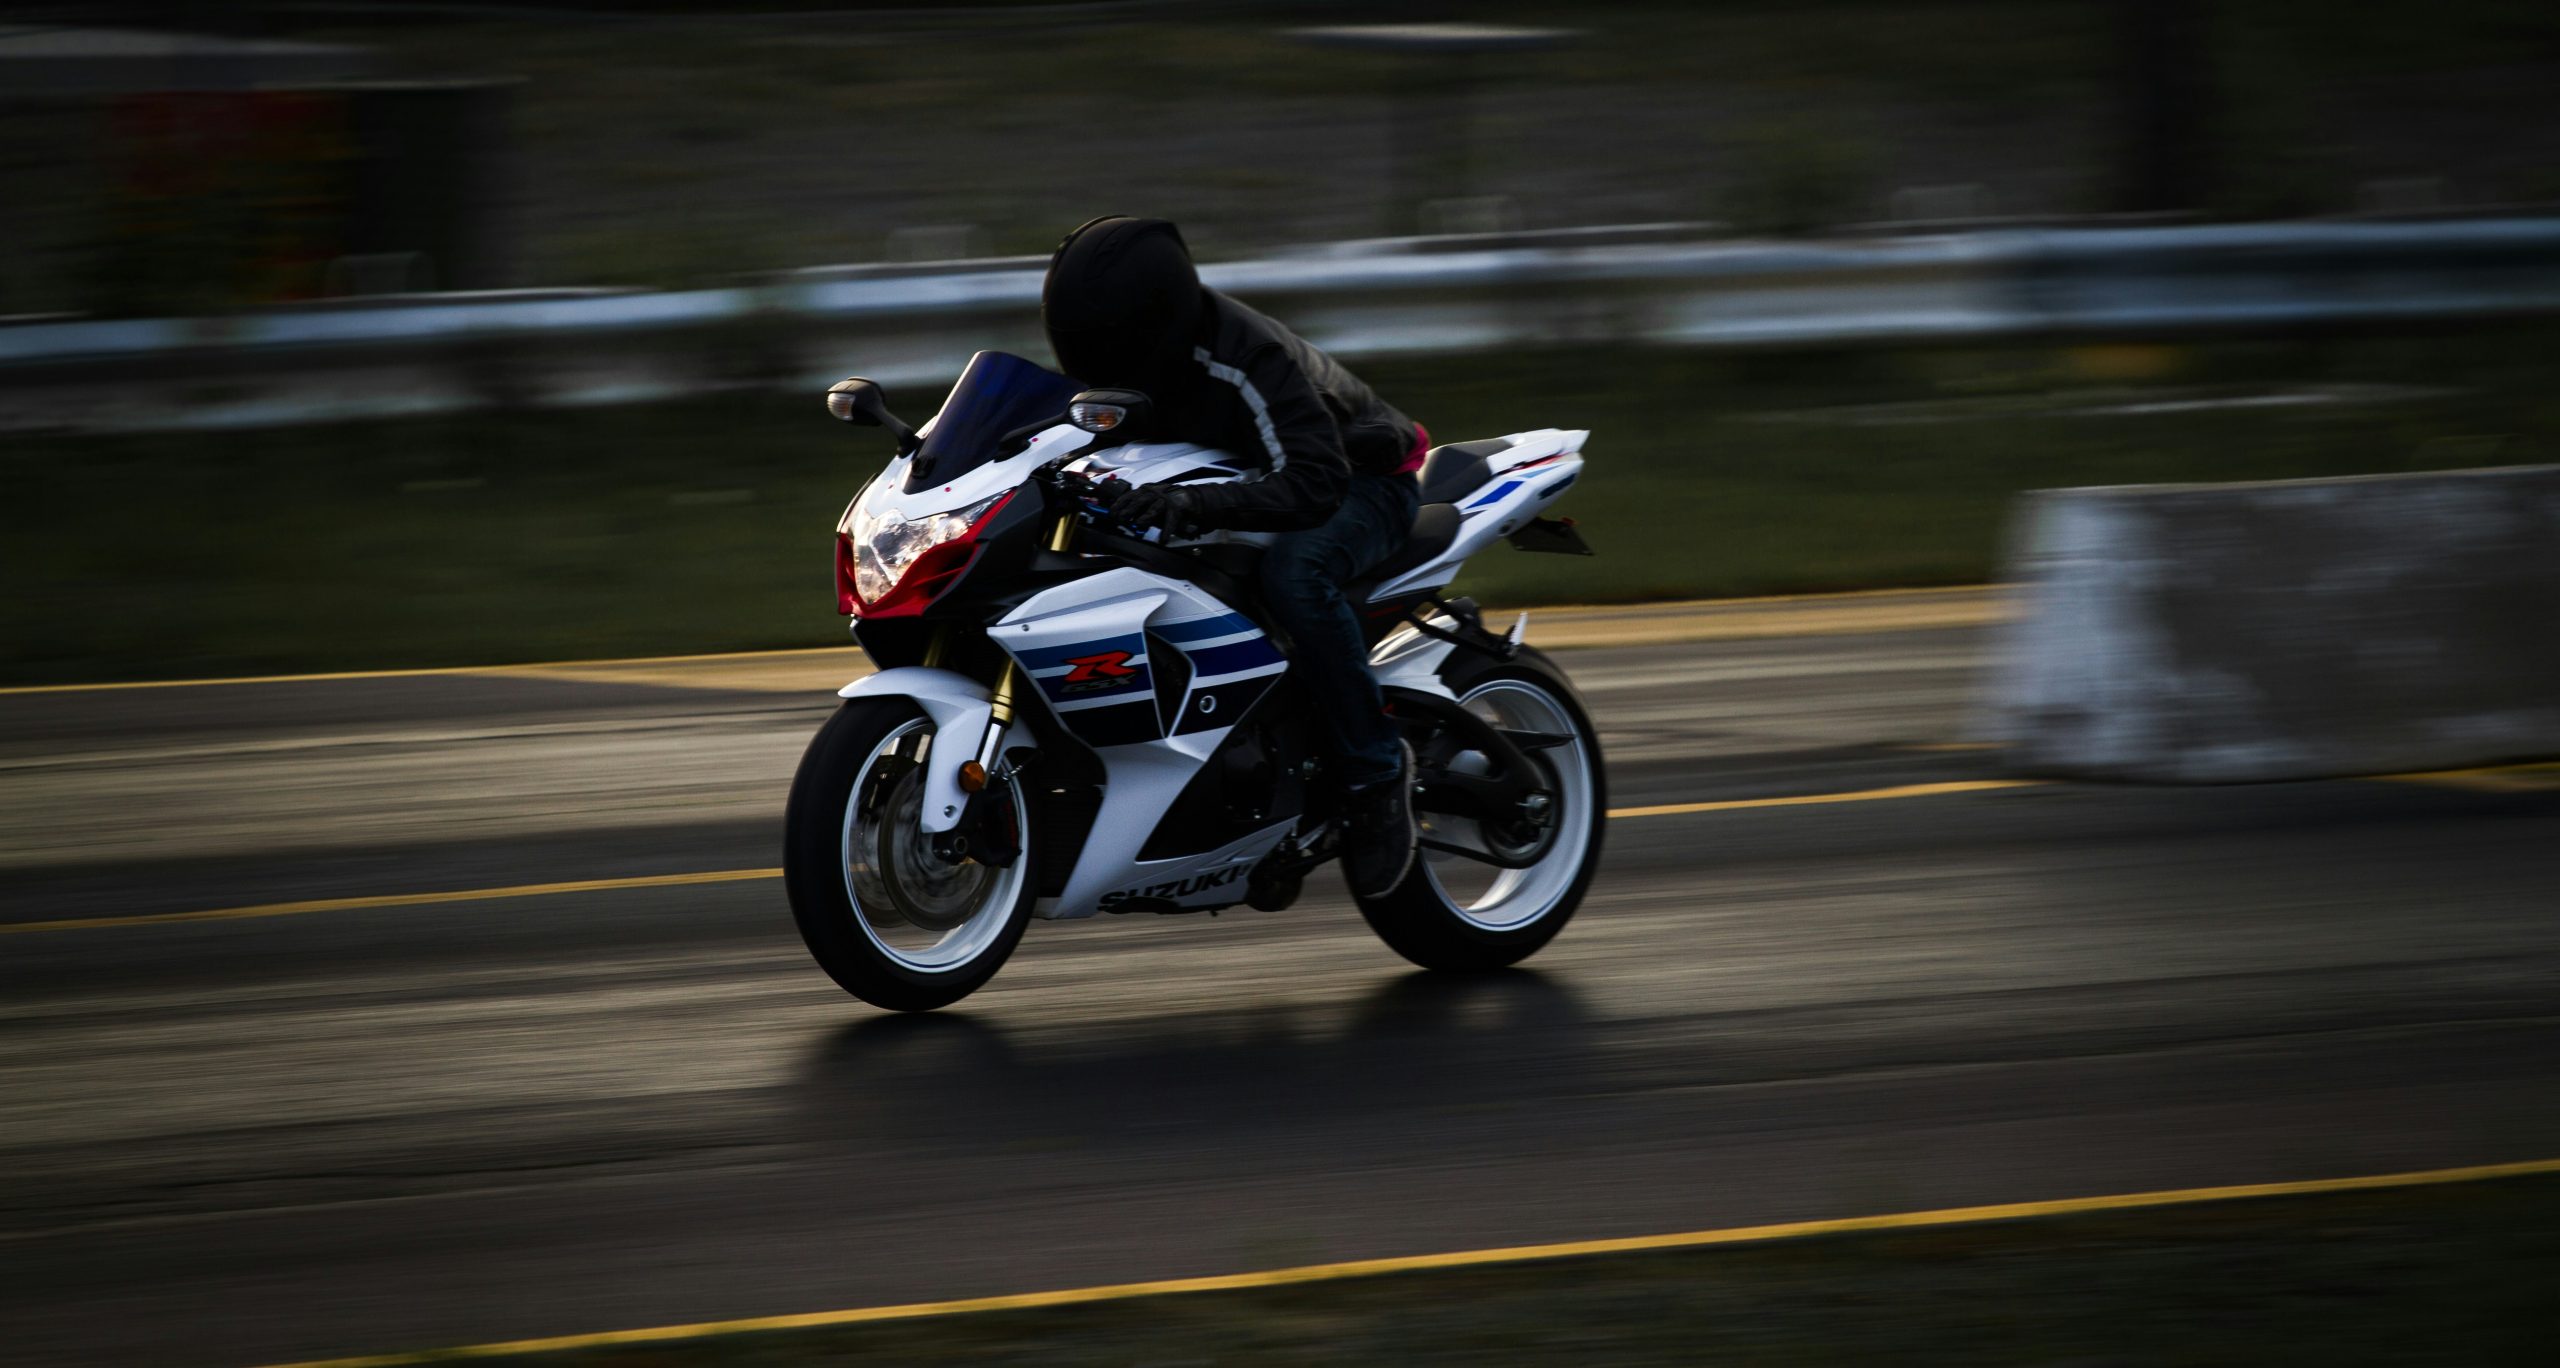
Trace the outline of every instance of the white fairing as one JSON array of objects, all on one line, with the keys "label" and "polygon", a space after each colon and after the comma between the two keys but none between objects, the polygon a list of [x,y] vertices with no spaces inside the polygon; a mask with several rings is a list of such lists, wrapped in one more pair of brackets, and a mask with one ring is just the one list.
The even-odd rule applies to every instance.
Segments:
[{"label": "white fairing", "polygon": [[1428,636],[1408,624],[1388,634],[1372,648],[1368,669],[1380,685],[1409,688],[1446,697],[1455,697],[1440,677],[1441,667],[1456,647],[1451,642]]},{"label": "white fairing", "polygon": [[1162,442],[1131,442],[1098,450],[1076,459],[1069,468],[1096,478],[1116,476],[1134,485],[1152,483],[1207,467],[1231,478],[1249,473],[1225,451],[1188,443]]},{"label": "white fairing", "polygon": [[1455,578],[1466,559],[1540,514],[1577,480],[1584,463],[1580,453],[1588,431],[1545,429],[1507,435],[1510,448],[1489,458],[1490,479],[1454,500],[1463,521],[1451,546],[1425,563],[1380,584],[1372,593],[1373,600],[1445,586]]},{"label": "white fairing", "polygon": [[1091,435],[1063,423],[1042,432],[1019,454],[969,470],[951,482],[910,493],[903,488],[914,459],[910,454],[897,456],[858,494],[854,505],[870,516],[891,515],[902,521],[913,521],[935,514],[965,508],[1023,485],[1038,467],[1075,451],[1092,441]]},{"label": "white fairing", "polygon": [[[1068,468],[1095,479],[1116,478],[1136,487],[1186,477],[1185,483],[1248,481],[1261,478],[1260,471],[1241,466],[1225,451],[1186,443],[1130,443],[1104,449],[1079,458]],[[1226,543],[1268,545],[1274,534],[1213,529],[1197,538],[1174,539],[1166,543],[1175,546]]]},{"label": "white fairing", "polygon": [[[989,638],[1013,656],[1070,732],[1094,749],[1107,771],[1102,803],[1083,851],[1061,894],[1035,906],[1038,916],[1080,918],[1136,898],[1185,906],[1222,905],[1240,900],[1245,872],[1289,833],[1287,820],[1220,849],[1177,859],[1141,862],[1138,855],[1197,771],[1243,713],[1285,673],[1286,662],[1258,627],[1189,583],[1123,566],[1034,596],[990,628]],[[1177,703],[1159,701],[1159,670],[1189,671]],[[1182,662],[1154,658],[1164,647],[1183,654]]]}]

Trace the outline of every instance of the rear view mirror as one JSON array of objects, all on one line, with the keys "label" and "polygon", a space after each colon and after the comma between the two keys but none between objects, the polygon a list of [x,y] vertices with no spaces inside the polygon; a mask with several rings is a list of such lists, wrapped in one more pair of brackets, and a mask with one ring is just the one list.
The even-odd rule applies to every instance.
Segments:
[{"label": "rear view mirror", "polygon": [[1125,389],[1094,389],[1078,393],[1070,402],[1067,420],[1074,426],[1089,433],[1127,439],[1142,431],[1151,412],[1151,399],[1142,392]]},{"label": "rear view mirror", "polygon": [[912,448],[915,441],[914,429],[891,413],[886,406],[884,390],[874,382],[864,377],[851,377],[832,385],[826,394],[827,409],[834,418],[850,423],[888,428],[897,438],[902,451]]}]

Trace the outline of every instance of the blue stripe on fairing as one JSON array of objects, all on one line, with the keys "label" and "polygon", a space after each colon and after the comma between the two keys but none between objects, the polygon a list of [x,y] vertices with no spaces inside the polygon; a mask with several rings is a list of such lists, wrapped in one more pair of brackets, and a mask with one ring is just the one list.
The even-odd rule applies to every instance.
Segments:
[{"label": "blue stripe on fairing", "polygon": [[1228,614],[1176,623],[1156,624],[1150,629],[1170,642],[1178,644],[1232,634],[1252,629],[1251,622],[1240,614]]},{"label": "blue stripe on fairing", "polygon": [[1266,638],[1257,638],[1224,645],[1186,652],[1198,677],[1207,677],[1221,675],[1278,664],[1283,659]]},{"label": "blue stripe on fairing", "polygon": [[1499,500],[1520,486],[1524,482],[1515,478],[1504,482],[1485,494],[1467,504],[1468,508],[1482,507]]},{"label": "blue stripe on fairing", "polygon": [[1013,651],[1014,656],[1026,670],[1036,671],[1064,666],[1073,660],[1118,650],[1128,652],[1136,663],[1144,656],[1144,643],[1139,635],[1129,634],[1058,646],[1025,648]]}]

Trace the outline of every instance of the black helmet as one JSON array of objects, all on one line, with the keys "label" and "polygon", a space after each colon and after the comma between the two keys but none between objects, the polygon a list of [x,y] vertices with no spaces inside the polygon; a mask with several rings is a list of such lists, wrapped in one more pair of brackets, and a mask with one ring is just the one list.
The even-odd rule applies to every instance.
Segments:
[{"label": "black helmet", "polygon": [[1088,221],[1068,234],[1052,257],[1042,293],[1042,319],[1062,371],[1093,387],[1161,388],[1191,349],[1202,306],[1202,286],[1177,226],[1166,220],[1108,216]]}]

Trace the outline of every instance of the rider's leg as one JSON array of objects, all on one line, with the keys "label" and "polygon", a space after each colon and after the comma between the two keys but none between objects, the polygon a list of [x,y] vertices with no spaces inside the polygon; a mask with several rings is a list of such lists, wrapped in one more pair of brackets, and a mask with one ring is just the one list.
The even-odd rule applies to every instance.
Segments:
[{"label": "rider's leg", "polygon": [[1392,554],[1408,535],[1419,499],[1413,477],[1354,475],[1341,508],[1322,526],[1278,537],[1262,561],[1261,580],[1265,604],[1296,646],[1293,662],[1336,760],[1338,782],[1351,789],[1399,778],[1403,766],[1402,743],[1366,665],[1367,651],[1358,612],[1341,585]]}]

